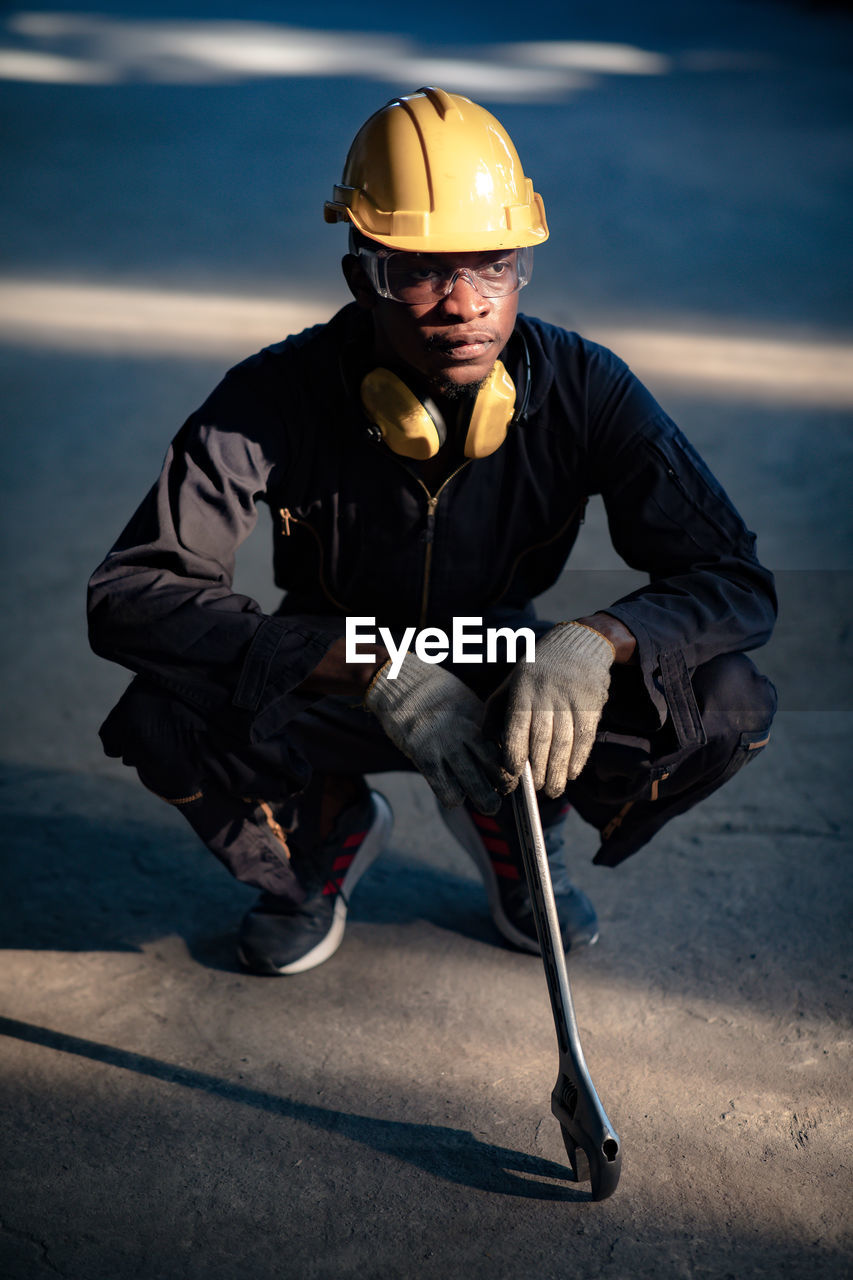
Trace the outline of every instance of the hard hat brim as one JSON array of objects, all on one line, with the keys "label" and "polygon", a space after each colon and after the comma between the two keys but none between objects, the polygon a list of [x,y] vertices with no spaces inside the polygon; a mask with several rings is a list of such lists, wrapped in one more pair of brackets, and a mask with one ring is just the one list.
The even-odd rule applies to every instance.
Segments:
[{"label": "hard hat brim", "polygon": [[[429,226],[429,215],[416,215],[422,225],[408,234],[391,227],[386,230],[376,224],[380,221],[375,215],[364,218],[343,201],[327,201],[324,206],[324,220],[329,223],[347,221],[366,237],[390,249],[413,252],[453,253],[472,252],[487,252],[514,248],[535,247],[544,243],[549,237],[543,202],[538,193],[534,192],[531,213],[535,210],[538,217],[524,219],[532,224],[525,227],[506,226],[487,229],[479,228],[474,231],[440,229]],[[401,214],[388,215],[388,220],[401,221]],[[527,212],[528,206],[523,206],[520,211]]]}]

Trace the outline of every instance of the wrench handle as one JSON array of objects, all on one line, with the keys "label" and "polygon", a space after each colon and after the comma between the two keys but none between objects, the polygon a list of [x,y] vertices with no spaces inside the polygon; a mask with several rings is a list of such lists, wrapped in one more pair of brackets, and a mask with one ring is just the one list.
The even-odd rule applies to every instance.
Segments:
[{"label": "wrench handle", "polygon": [[529,761],[525,766],[512,799],[525,873],[529,889],[558,1041],[559,1059],[558,1079],[552,1094],[552,1112],[561,1124],[564,1141],[575,1178],[579,1180],[582,1172],[577,1152],[582,1151],[588,1165],[593,1200],[604,1199],[615,1191],[621,1171],[621,1149],[618,1137],[608,1119],[591,1080],[580,1042],[542,827]]}]

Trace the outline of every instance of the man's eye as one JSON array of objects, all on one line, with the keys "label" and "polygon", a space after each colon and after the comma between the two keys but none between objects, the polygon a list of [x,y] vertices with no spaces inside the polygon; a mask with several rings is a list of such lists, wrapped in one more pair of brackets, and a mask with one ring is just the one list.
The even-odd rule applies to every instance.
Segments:
[{"label": "man's eye", "polygon": [[397,262],[390,265],[388,274],[390,279],[403,287],[416,285],[434,281],[439,273],[434,264],[424,263],[407,263]]},{"label": "man's eye", "polygon": [[414,283],[417,283],[434,280],[440,273],[436,268],[426,265],[409,268],[404,274]]},{"label": "man's eye", "polygon": [[501,260],[486,265],[478,270],[478,274],[483,277],[489,279],[499,279],[512,272],[513,264],[507,260]]}]

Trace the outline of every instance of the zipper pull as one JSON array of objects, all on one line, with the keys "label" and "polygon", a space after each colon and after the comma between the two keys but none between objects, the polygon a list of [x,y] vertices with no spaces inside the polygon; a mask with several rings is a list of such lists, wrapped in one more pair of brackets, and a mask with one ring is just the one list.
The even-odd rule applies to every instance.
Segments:
[{"label": "zipper pull", "polygon": [[284,536],[290,536],[291,531],[290,526],[291,522],[298,523],[297,519],[291,515],[289,508],[285,507],[279,510],[279,514],[283,527],[282,532]]},{"label": "zipper pull", "polygon": [[428,543],[432,542],[434,534],[434,529],[435,513],[438,501],[438,495],[432,495],[428,497],[427,510],[427,524],[421,536],[423,542]]}]

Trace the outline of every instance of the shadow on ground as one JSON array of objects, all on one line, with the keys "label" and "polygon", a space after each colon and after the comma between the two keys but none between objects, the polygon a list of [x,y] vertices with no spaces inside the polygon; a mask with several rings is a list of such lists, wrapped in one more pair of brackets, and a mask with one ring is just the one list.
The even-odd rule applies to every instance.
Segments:
[{"label": "shadow on ground", "polygon": [[[562,1165],[477,1140],[470,1132],[444,1126],[399,1122],[339,1111],[296,1101],[143,1055],[43,1028],[24,1021],[0,1017],[0,1035],[70,1054],[213,1095],[282,1117],[306,1123],[402,1160],[434,1176],[492,1193],[548,1200],[584,1200],[590,1197],[565,1185],[572,1177]],[[540,1180],[545,1177],[560,1180],[557,1186]]]},{"label": "shadow on ground", "polygon": [[[592,890],[602,923],[602,944],[572,959],[575,966],[594,964],[597,979],[686,998],[716,997],[724,990],[731,1004],[790,1018],[794,991],[799,1006],[843,1018],[850,876],[844,865],[844,836],[827,821],[823,831],[790,824],[757,795],[756,808],[743,814],[705,802],[698,821],[677,827],[615,872],[592,870]],[[237,922],[256,894],[230,879],[171,810],[157,803],[134,782],[104,776],[13,766],[4,769],[0,789],[6,892],[0,905],[0,947],[26,951],[135,952],[163,937],[179,936],[196,962],[212,970],[236,971],[234,944]],[[411,945],[434,942],[449,935],[505,951],[489,917],[483,887],[470,873],[460,852],[460,874],[404,851],[405,831],[399,831],[396,843],[366,875],[349,914],[351,921],[384,929],[412,929]],[[821,931],[802,926],[820,910]],[[826,884],[835,884],[831,901],[826,897]]]},{"label": "shadow on ground", "polygon": [[[134,951],[165,935],[179,935],[199,962],[215,969],[235,969],[234,940],[237,920],[257,894],[229,878],[177,817],[134,784],[85,774],[5,766],[0,777],[0,811],[3,815],[5,896],[0,907],[0,946],[13,950]],[[401,925],[421,920],[488,945],[502,946],[488,918],[482,888],[471,880],[417,862],[392,849],[369,871],[350,912],[350,920]]]}]

